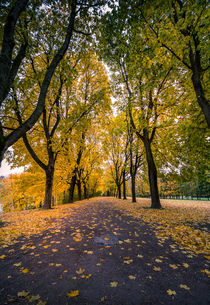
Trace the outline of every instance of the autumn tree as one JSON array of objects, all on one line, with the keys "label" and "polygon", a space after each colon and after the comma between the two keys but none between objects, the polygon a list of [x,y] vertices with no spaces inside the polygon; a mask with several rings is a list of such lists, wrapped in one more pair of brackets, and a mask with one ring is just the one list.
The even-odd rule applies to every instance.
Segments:
[{"label": "autumn tree", "polygon": [[[96,18],[89,18],[96,15],[96,10],[99,15],[99,8],[107,1],[79,1],[75,0],[71,1],[45,1],[44,5],[41,1],[32,2],[16,0],[11,2],[9,6],[3,1],[1,19],[3,34],[2,45],[0,59],[0,101],[1,113],[0,136],[0,162],[1,162],[7,149],[11,146],[27,132],[34,125],[41,115],[43,111],[48,90],[53,76],[56,69],[59,65],[68,49],[71,40],[75,40],[78,35],[89,35],[90,25],[94,28]],[[29,59],[29,55],[33,57],[47,52],[47,64],[42,77],[39,93],[34,102],[34,108],[25,120],[19,125],[8,126],[4,124],[4,118],[7,113],[7,109],[11,107],[12,99],[13,101],[11,90],[15,83],[23,78],[27,78],[25,71],[25,63],[27,66]],[[31,88],[27,88],[26,93],[30,94]],[[54,40],[52,44],[47,42]],[[91,13],[88,11],[91,7]]]},{"label": "autumn tree", "polygon": [[106,136],[104,142],[104,150],[107,155],[107,162],[109,165],[110,171],[112,178],[115,183],[117,190],[117,195],[120,200],[122,195],[121,188],[122,184],[124,187],[123,191],[124,195],[124,199],[126,199],[125,192],[125,174],[127,166],[128,158],[128,136],[126,130],[126,125],[125,116],[121,115],[116,116],[118,117],[113,118],[110,122]]},{"label": "autumn tree", "polygon": [[[175,89],[176,84],[175,79],[176,71],[172,67],[169,56],[168,60],[163,62],[157,51],[155,42],[150,48],[147,44],[147,39],[144,35],[144,29],[136,26],[135,20],[127,23],[122,23],[120,18],[126,18],[126,11],[121,6],[117,6],[112,12],[112,15],[108,13],[104,18],[103,29],[99,38],[103,46],[102,55],[111,67],[114,73],[113,80],[117,91],[122,96],[121,103],[123,109],[128,111],[131,125],[137,136],[143,142],[148,168],[148,173],[152,202],[151,207],[156,208],[161,208],[158,190],[157,177],[157,170],[152,149],[152,143],[155,137],[160,124],[174,119],[171,115],[172,107],[180,97],[183,92],[176,90],[180,94],[176,98]],[[124,98],[125,90],[127,91],[126,103]]]},{"label": "autumn tree", "polygon": [[148,48],[152,48],[155,40],[156,45],[159,49],[159,54],[166,60],[170,55],[173,65],[179,67],[179,77],[190,80],[192,88],[188,87],[188,90],[194,90],[194,94],[201,109],[209,128],[210,128],[210,111],[208,85],[209,73],[209,43],[207,34],[209,30],[208,13],[208,1],[187,1],[177,0],[169,1],[159,0],[154,3],[153,1],[126,1],[122,0],[120,3],[122,20],[126,20],[128,23],[134,21],[136,28],[142,28]]}]

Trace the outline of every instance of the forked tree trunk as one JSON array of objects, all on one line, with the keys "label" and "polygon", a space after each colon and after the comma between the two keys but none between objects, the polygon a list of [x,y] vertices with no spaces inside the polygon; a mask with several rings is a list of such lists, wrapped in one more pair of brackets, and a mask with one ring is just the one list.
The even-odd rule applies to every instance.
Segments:
[{"label": "forked tree trunk", "polygon": [[151,148],[151,144],[150,142],[146,131],[144,131],[144,145],[146,152],[146,156],[148,168],[148,172],[150,188],[151,198],[151,208],[157,208],[157,209],[161,208],[161,206],[159,196],[157,181],[157,171],[156,166],[154,161],[152,152]]},{"label": "forked tree trunk", "polygon": [[71,179],[69,190],[69,196],[68,201],[69,203],[73,203],[74,199],[74,193],[76,182],[76,175],[73,175],[73,177]]},{"label": "forked tree trunk", "polygon": [[50,167],[52,168],[48,169],[45,171],[46,175],[45,192],[44,202],[43,205],[43,209],[50,209],[52,204],[52,193],[53,185],[54,171],[54,167]]}]

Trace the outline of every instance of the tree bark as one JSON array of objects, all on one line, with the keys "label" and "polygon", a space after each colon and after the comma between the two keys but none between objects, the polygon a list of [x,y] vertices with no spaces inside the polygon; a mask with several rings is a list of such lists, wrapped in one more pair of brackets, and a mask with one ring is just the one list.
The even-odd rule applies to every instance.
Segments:
[{"label": "tree bark", "polygon": [[153,156],[151,148],[151,144],[149,139],[147,130],[145,128],[143,131],[144,136],[144,140],[143,141],[146,152],[146,156],[148,167],[148,172],[150,188],[151,198],[151,208],[157,208],[157,209],[161,208],[161,206],[159,196],[157,181],[157,171]]},{"label": "tree bark", "polygon": [[132,202],[136,202],[136,195],[135,180],[135,176],[132,172],[131,179],[131,186],[132,198]]},{"label": "tree bark", "polygon": [[50,209],[52,204],[52,192],[53,186],[54,170],[54,166],[52,166],[45,171],[46,175],[45,193],[44,201],[43,205],[43,209]]},{"label": "tree bark", "polygon": [[124,169],[123,171],[123,200],[127,200],[126,193],[126,182],[125,175],[126,173]]},{"label": "tree bark", "polygon": [[117,185],[117,195],[120,200],[121,198],[121,185]]},{"label": "tree bark", "polygon": [[209,102],[205,97],[202,84],[201,82],[199,73],[195,70],[192,75],[192,81],[194,89],[196,94],[197,100],[201,108],[206,120],[209,129],[210,127],[210,106]]},{"label": "tree bark", "polygon": [[75,173],[71,179],[69,190],[69,203],[73,203],[74,201],[74,191],[76,183],[76,176]]},{"label": "tree bark", "polygon": [[83,185],[84,195],[84,199],[87,199],[87,188],[85,182]]},{"label": "tree bark", "polygon": [[82,196],[81,185],[81,181],[79,180],[77,180],[77,184],[78,194],[78,200],[82,200]]}]

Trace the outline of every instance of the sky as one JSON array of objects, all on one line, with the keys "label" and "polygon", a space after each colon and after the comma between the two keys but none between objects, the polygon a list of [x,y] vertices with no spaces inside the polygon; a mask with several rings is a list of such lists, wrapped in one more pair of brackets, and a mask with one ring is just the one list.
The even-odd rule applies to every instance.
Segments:
[{"label": "sky", "polygon": [[24,167],[20,167],[12,169],[10,167],[6,160],[4,160],[3,159],[2,164],[0,168],[0,176],[8,176],[10,174],[20,173],[24,171]]}]

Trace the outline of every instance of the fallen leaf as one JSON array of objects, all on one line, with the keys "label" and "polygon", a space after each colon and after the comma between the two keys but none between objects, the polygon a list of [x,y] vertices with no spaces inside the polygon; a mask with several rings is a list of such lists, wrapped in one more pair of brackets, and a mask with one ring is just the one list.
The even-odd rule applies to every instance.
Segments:
[{"label": "fallen leaf", "polygon": [[110,287],[112,287],[113,288],[118,286],[118,282],[110,282]]},{"label": "fallen leaf", "polygon": [[139,258],[143,258],[143,255],[139,254],[136,256]]},{"label": "fallen leaf", "polygon": [[23,273],[29,273],[30,271],[30,270],[26,268],[20,271]]},{"label": "fallen leaf", "polygon": [[169,295],[176,295],[176,291],[169,289],[167,291],[168,296]]},{"label": "fallen leaf", "polygon": [[79,295],[79,290],[73,290],[68,293],[67,294],[68,297],[70,298],[75,297]]},{"label": "fallen leaf", "polygon": [[159,267],[154,266],[153,269],[155,271],[161,271],[161,268]]},{"label": "fallen leaf", "polygon": [[186,268],[190,267],[189,266],[189,264],[185,263],[183,263],[183,266]]},{"label": "fallen leaf", "polygon": [[22,291],[17,293],[17,296],[20,297],[25,297],[29,295],[29,292],[28,292],[24,290]]},{"label": "fallen leaf", "polygon": [[4,259],[6,256],[7,255],[2,255],[1,254],[0,259]]},{"label": "fallen leaf", "polygon": [[127,277],[132,280],[135,280],[136,278],[136,276],[130,275]]},{"label": "fallen leaf", "polygon": [[173,269],[177,269],[178,267],[177,266],[173,264],[169,264],[169,266]]},{"label": "fallen leaf", "polygon": [[81,274],[84,273],[85,269],[80,268],[80,269],[76,271],[77,274]]},{"label": "fallen leaf", "polygon": [[186,290],[190,290],[190,288],[186,285],[180,284],[180,288],[182,288]]}]

